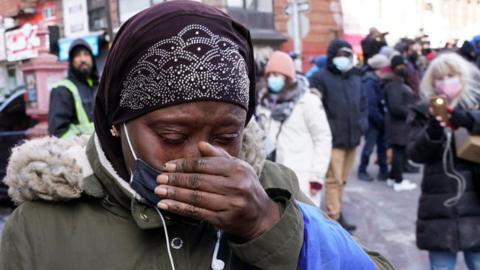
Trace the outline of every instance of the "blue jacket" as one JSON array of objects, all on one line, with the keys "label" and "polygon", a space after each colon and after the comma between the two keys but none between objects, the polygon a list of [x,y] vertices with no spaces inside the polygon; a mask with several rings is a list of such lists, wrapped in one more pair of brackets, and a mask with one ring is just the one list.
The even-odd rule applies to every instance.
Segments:
[{"label": "blue jacket", "polygon": [[318,208],[300,202],[296,202],[302,212],[304,219],[304,243],[301,250],[299,264],[301,270],[375,270],[376,268],[374,264],[370,258],[345,230],[337,223],[324,217]]},{"label": "blue jacket", "polygon": [[362,85],[363,91],[367,97],[368,109],[368,115],[369,125],[378,129],[382,129],[384,126],[385,119],[386,105],[383,92],[382,93],[381,81],[379,77],[375,73],[371,71],[367,71],[362,78]]}]

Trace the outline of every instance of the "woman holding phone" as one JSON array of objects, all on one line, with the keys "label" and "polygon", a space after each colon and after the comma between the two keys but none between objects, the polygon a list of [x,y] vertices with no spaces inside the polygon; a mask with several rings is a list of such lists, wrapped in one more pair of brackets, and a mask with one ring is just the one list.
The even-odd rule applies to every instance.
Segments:
[{"label": "woman holding phone", "polygon": [[410,121],[412,125],[412,135],[407,151],[409,158],[416,162],[425,164],[418,211],[418,218],[416,232],[417,245],[420,249],[429,251],[431,269],[455,269],[458,252],[462,252],[469,270],[480,270],[480,164],[461,159],[456,154],[452,133],[459,128],[466,128],[471,135],[480,134],[480,113],[479,109],[480,93],[480,71],[455,53],[443,53],[432,61],[421,83],[421,91],[424,101],[414,108]]}]

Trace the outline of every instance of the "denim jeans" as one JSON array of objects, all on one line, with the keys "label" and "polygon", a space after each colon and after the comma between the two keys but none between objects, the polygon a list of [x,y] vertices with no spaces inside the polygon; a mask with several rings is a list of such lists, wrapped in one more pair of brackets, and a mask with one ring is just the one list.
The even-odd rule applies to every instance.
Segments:
[{"label": "denim jeans", "polygon": [[376,146],[377,152],[378,163],[380,168],[380,172],[384,173],[388,173],[387,158],[386,154],[387,150],[387,145],[385,139],[385,129],[379,129],[370,124],[367,132],[365,135],[365,144],[362,151],[361,155],[361,159],[359,168],[359,172],[366,172],[366,169],[369,163],[370,156],[372,153],[375,146]]},{"label": "denim jeans", "polygon": [[[431,270],[454,270],[456,265],[457,259],[457,252],[439,251],[430,251],[429,254]],[[469,270],[480,270],[480,252],[469,252],[465,251],[463,253],[466,264]]]}]

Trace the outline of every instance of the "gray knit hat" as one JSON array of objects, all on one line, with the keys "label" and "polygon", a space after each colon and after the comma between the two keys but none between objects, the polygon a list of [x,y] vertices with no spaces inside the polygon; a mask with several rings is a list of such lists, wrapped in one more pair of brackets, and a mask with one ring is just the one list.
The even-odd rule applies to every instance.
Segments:
[{"label": "gray knit hat", "polygon": [[368,64],[372,69],[377,70],[382,69],[390,65],[389,60],[385,55],[381,54],[376,54],[367,61]]}]

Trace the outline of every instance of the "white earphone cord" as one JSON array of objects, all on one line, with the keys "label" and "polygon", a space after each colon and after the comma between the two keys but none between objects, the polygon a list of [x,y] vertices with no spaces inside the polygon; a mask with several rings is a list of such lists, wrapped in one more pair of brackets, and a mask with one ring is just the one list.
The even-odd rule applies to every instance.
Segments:
[{"label": "white earphone cord", "polygon": [[[444,207],[452,207],[456,205],[465,192],[466,188],[466,180],[454,167],[452,150],[450,145],[452,141],[452,134],[450,129],[446,129],[446,134],[447,138],[446,142],[446,146],[444,151],[442,160],[443,166],[445,173],[448,177],[452,178],[457,181],[458,186],[457,193],[454,197],[450,198],[444,202]],[[448,165],[450,165],[451,173],[449,171]]]},{"label": "white earphone cord", "polygon": [[[175,270],[175,266],[173,260],[172,254],[170,248],[170,242],[169,238],[168,231],[165,220],[162,214],[156,205],[154,208],[160,217],[162,222],[165,235],[166,242],[166,246],[172,270]],[[129,136],[126,125],[124,123],[123,125],[124,131],[126,136],[129,147],[132,154],[135,160],[137,160],[137,157],[133,149]],[[131,177],[130,182],[132,181],[133,175],[131,172]]]},{"label": "white earphone cord", "polygon": [[125,122],[123,125],[125,134],[127,139],[128,144],[131,152],[135,160],[137,160],[137,157],[134,150],[133,149],[129,136]]},{"label": "white earphone cord", "polygon": [[156,207],[154,207],[161,219],[163,226],[165,235],[166,243],[167,250],[171,266],[172,270],[175,270],[175,266],[173,260],[172,254],[170,248],[170,242],[167,228],[166,223],[162,214],[160,210]]}]

